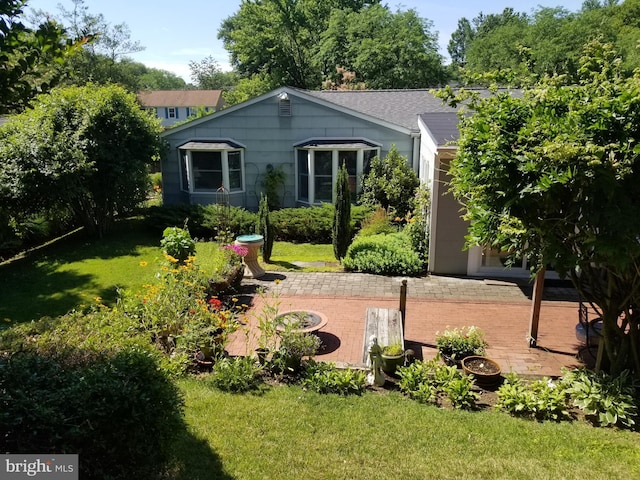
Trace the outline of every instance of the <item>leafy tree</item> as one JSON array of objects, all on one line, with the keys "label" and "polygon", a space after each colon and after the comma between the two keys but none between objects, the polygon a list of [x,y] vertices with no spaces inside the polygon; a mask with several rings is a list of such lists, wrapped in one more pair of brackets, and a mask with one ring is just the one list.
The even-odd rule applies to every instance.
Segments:
[{"label": "leafy tree", "polygon": [[457,155],[450,168],[452,192],[464,204],[465,218],[470,221],[468,244],[494,247],[510,253],[512,258],[528,256],[534,272],[549,264],[562,276],[569,276],[584,299],[589,301],[603,319],[603,341],[611,372],[616,374],[629,367],[640,375],[640,258],[640,223],[636,221],[640,205],[640,144],[636,135],[640,128],[640,71],[626,79],[611,46],[591,42],[580,62],[577,82],[568,85],[564,76],[545,77],[516,96],[496,89],[490,97],[455,95],[450,88],[440,93],[454,105],[465,97],[473,114],[461,117],[461,133]]},{"label": "leafy tree", "polygon": [[458,28],[453,32],[447,48],[450,57],[453,65],[462,66],[466,63],[466,53],[469,45],[475,36],[475,31],[472,27],[471,24],[467,18],[464,17],[458,20]]},{"label": "leafy tree", "polygon": [[415,10],[392,12],[378,1],[340,0],[247,0],[242,3],[238,12],[224,21],[219,31],[219,36],[230,53],[233,66],[245,79],[258,74],[276,86],[288,85],[303,88],[319,88],[323,81],[341,83],[336,69],[347,69],[355,74],[359,82],[364,82],[370,88],[412,88],[429,86],[443,83],[445,76],[442,60],[437,51],[437,35],[431,32],[432,23],[418,17]]},{"label": "leafy tree", "polygon": [[213,57],[209,56],[198,62],[192,61],[188,64],[191,72],[191,78],[199,89],[206,89],[215,90],[228,89],[238,83],[239,77],[236,72],[223,72],[218,63]]},{"label": "leafy tree", "polygon": [[[473,74],[492,72],[497,69],[512,69],[512,76],[542,75],[565,74],[577,80],[577,71],[584,44],[594,39],[615,45],[623,60],[623,74],[630,75],[640,64],[640,51],[637,47],[640,37],[640,0],[627,0],[621,3],[615,0],[601,1],[586,1],[579,12],[572,13],[563,8],[538,8],[530,15],[518,13],[506,8],[501,14],[479,15],[472,20],[470,33],[466,22],[460,21],[458,30],[453,34],[449,46],[453,65],[460,65],[464,62],[463,78],[468,77],[473,81],[477,79]],[[461,56],[460,64],[455,64]]]},{"label": "leafy tree", "polygon": [[343,164],[338,173],[335,187],[336,191],[335,210],[333,222],[332,237],[333,248],[336,259],[341,260],[345,255],[351,241],[351,191],[349,187],[349,176],[345,165]]},{"label": "leafy tree", "polygon": [[362,193],[360,201],[364,204],[374,205],[380,205],[387,210],[392,209],[397,216],[403,217],[413,209],[414,195],[415,191],[419,185],[419,179],[408,163],[407,158],[399,154],[395,145],[393,145],[384,161],[377,156],[372,159],[369,173],[364,177]]},{"label": "leafy tree", "polygon": [[419,17],[415,10],[391,12],[388,7],[375,4],[357,11],[341,10],[334,10],[330,18],[328,28],[322,35],[319,54],[320,62],[324,67],[323,74],[335,76],[335,67],[342,67],[354,73],[358,81],[366,83],[367,88],[420,88],[444,83],[445,73],[441,58],[437,51],[437,34],[431,33],[432,22]]},{"label": "leafy tree", "polygon": [[62,66],[66,58],[78,49],[83,41],[73,42],[67,39],[65,30],[58,24],[47,19],[31,30],[23,24],[23,8],[26,4],[26,0],[7,0],[0,3],[0,115],[23,110],[36,94],[47,91],[57,83],[64,72]]},{"label": "leafy tree", "polygon": [[146,197],[148,178],[148,165],[159,155],[161,147],[159,122],[140,108],[133,94],[129,94],[121,87],[88,85],[54,90],[51,94],[39,96],[33,108],[13,117],[0,130],[0,158],[4,159],[0,167],[0,203],[10,206],[13,212],[30,213],[57,206],[69,208],[90,233],[100,236],[108,230],[116,215],[129,213]]},{"label": "leafy tree", "polygon": [[[67,84],[82,85],[89,83],[99,84],[118,83],[133,91],[137,91],[143,88],[139,77],[146,72],[146,67],[139,63],[132,62],[127,56],[145,49],[139,42],[132,40],[130,30],[126,23],[121,23],[113,25],[106,21],[103,14],[91,14],[84,0],[72,0],[72,7],[68,9],[58,4],[59,13],[59,20],[76,38],[86,38],[90,40],[84,43],[83,48],[75,50],[74,55],[69,57],[67,64],[68,75]],[[38,10],[33,15],[36,19],[53,17],[51,13]]]},{"label": "leafy tree", "polygon": [[223,98],[226,106],[229,107],[243,102],[268,92],[272,90],[278,86],[269,75],[263,74],[255,74],[248,78],[241,79],[232,89],[223,92]]},{"label": "leafy tree", "polygon": [[[165,70],[147,67],[143,64],[139,63],[138,64],[145,68],[141,68],[141,72],[138,76],[139,86],[135,91],[142,90],[177,90],[186,88],[186,83],[184,79],[173,73]],[[131,62],[134,64],[137,62]]]}]

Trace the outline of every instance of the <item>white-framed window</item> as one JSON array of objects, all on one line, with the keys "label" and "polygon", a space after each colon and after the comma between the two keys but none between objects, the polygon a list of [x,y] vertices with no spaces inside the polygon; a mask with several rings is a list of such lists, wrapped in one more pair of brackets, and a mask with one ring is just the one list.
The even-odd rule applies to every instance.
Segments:
[{"label": "white-framed window", "polygon": [[349,176],[349,183],[354,203],[361,188],[361,179],[370,169],[371,160],[380,153],[379,147],[368,142],[352,141],[341,143],[337,142],[321,141],[317,142],[307,142],[296,149],[296,166],[297,200],[304,203],[315,204],[326,202],[333,202],[334,188],[338,172],[342,165],[346,166]]},{"label": "white-framed window", "polygon": [[180,154],[181,184],[182,190],[192,193],[215,193],[219,188],[223,187],[232,193],[244,191],[244,149],[237,145],[229,142],[189,142],[179,148]]},{"label": "white-framed window", "polygon": [[169,107],[167,110],[167,118],[177,118],[177,109],[173,107]]}]

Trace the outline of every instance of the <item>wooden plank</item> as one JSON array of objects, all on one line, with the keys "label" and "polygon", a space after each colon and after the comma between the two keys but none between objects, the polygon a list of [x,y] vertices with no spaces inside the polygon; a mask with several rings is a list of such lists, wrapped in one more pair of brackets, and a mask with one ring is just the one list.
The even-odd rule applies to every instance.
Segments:
[{"label": "wooden plank", "polygon": [[400,311],[396,309],[369,307],[366,311],[363,345],[363,353],[362,360],[364,364],[369,365],[370,361],[368,351],[370,340],[372,336],[376,337],[379,345],[382,347],[396,343],[400,343],[404,351],[404,341],[402,319],[402,315]]}]

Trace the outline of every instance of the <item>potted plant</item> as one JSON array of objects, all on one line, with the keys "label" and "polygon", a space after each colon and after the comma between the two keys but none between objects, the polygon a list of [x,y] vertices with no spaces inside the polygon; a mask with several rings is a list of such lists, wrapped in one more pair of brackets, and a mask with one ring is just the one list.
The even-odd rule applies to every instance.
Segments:
[{"label": "potted plant", "polygon": [[485,389],[497,387],[501,380],[501,366],[493,360],[483,356],[469,356],[461,360],[462,366],[464,372],[468,375],[473,375],[478,386]]},{"label": "potted plant", "polygon": [[320,338],[313,334],[303,332],[298,329],[299,325],[295,322],[288,322],[283,330],[278,330],[278,334],[280,338],[278,349],[274,352],[271,363],[274,369],[279,373],[297,373],[301,366],[302,359],[305,357],[311,357],[316,354],[321,344]]},{"label": "potted plant", "polygon": [[400,343],[396,343],[382,347],[381,356],[381,367],[384,372],[390,374],[395,374],[397,367],[401,366],[404,362],[405,353]]},{"label": "potted plant", "polygon": [[244,274],[244,265],[242,262],[243,257],[247,254],[247,248],[239,245],[231,244],[222,247],[221,266],[216,275],[209,279],[210,292],[214,295],[220,294],[231,288],[238,290]]},{"label": "potted plant", "polygon": [[484,334],[478,327],[471,326],[444,330],[446,331],[436,333],[436,344],[440,356],[447,365],[461,367],[461,360],[466,357],[476,355],[484,355],[487,344],[484,338]]}]

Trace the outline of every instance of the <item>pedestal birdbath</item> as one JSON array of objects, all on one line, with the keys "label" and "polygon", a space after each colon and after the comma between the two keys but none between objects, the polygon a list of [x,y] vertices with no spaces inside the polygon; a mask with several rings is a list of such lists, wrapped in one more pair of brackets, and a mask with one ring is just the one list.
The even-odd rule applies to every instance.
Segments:
[{"label": "pedestal birdbath", "polygon": [[264,239],[262,235],[252,234],[247,235],[241,235],[236,238],[235,244],[247,248],[247,254],[243,257],[243,262],[245,266],[245,277],[250,278],[258,278],[265,275],[265,271],[258,262],[258,253],[259,249],[264,243]]}]

